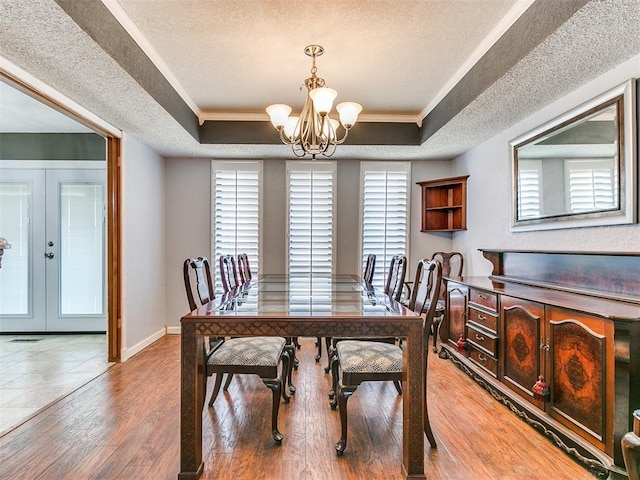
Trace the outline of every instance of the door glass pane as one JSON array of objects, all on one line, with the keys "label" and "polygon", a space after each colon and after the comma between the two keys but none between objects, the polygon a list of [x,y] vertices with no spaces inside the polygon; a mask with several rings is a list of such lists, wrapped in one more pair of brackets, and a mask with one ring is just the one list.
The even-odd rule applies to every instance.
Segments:
[{"label": "door glass pane", "polygon": [[5,237],[12,249],[5,249],[0,270],[0,315],[12,315],[29,314],[29,264],[30,260],[29,241],[29,209],[31,198],[31,188],[29,183],[1,183],[0,188],[0,237]]},{"label": "door glass pane", "polygon": [[69,184],[61,183],[60,188],[60,315],[102,314],[104,309],[103,295],[104,289],[103,240],[104,236],[103,207],[103,185],[89,184]]}]

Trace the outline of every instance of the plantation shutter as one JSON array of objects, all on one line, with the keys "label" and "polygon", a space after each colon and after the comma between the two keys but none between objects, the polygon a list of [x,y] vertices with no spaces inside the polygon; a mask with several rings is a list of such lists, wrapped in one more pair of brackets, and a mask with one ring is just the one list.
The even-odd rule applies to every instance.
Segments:
[{"label": "plantation shutter", "polygon": [[335,163],[309,162],[288,162],[289,197],[289,222],[288,229],[289,245],[288,268],[289,274],[333,274],[333,243],[334,237],[333,228]]},{"label": "plantation shutter", "polygon": [[518,220],[523,220],[529,218],[534,218],[540,216],[541,212],[541,193],[540,189],[541,181],[541,161],[523,161],[519,161],[518,174],[519,179],[518,184]]},{"label": "plantation shutter", "polygon": [[376,254],[376,266],[372,284],[383,289],[391,259],[395,255],[406,255],[407,249],[407,229],[409,183],[410,165],[404,162],[393,166],[387,165],[383,166],[370,162],[362,162],[361,167],[362,199],[362,226],[361,271],[363,270],[368,254]]},{"label": "plantation shutter", "polygon": [[216,295],[222,294],[222,286],[219,271],[219,256],[228,254],[236,256],[241,253],[247,253],[253,277],[258,274],[259,264],[259,257],[260,213],[259,209],[260,197],[261,163],[225,163],[213,162],[213,210],[214,214],[212,235],[214,256],[211,260],[214,268],[215,276]]},{"label": "plantation shutter", "polygon": [[617,190],[616,186],[617,180],[610,165],[611,162],[605,162],[597,160],[593,161],[589,160],[585,161],[568,161],[569,177],[569,193],[570,211],[574,213],[589,212],[587,211],[618,208]]}]

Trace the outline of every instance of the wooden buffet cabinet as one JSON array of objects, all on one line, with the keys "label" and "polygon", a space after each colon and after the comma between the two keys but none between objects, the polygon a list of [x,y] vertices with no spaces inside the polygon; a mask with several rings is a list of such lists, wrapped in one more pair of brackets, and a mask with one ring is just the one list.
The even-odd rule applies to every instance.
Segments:
[{"label": "wooden buffet cabinet", "polygon": [[[483,250],[483,255],[494,265],[490,277],[447,278],[446,320],[439,332],[442,343],[441,357],[450,359],[506,406],[601,478],[622,478],[626,476],[620,443],[622,438],[632,427],[633,411],[640,408],[640,254],[530,251]],[[541,374],[548,388],[548,395],[534,395],[533,388]]]}]

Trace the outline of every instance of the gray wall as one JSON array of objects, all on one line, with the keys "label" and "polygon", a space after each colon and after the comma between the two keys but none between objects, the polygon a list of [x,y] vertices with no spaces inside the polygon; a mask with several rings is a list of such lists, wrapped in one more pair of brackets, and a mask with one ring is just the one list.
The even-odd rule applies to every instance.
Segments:
[{"label": "gray wall", "polygon": [[[495,249],[499,248],[529,250],[590,251],[640,252],[640,224],[615,226],[574,228],[548,231],[510,232],[511,214],[511,162],[509,146],[510,141],[555,118],[630,79],[640,77],[640,54],[613,69],[501,133],[456,159],[452,162],[452,172],[456,175],[469,173],[468,196],[468,230],[454,237],[452,248],[465,254],[465,270],[467,274],[484,275],[491,273],[491,265],[478,250],[482,248]],[[637,150],[634,159],[636,182],[638,173]]]},{"label": "gray wall", "polygon": [[[166,219],[166,321],[171,333],[179,333],[179,319],[188,310],[182,277],[182,262],[189,257],[202,255],[211,256],[211,161],[206,159],[167,159],[165,163]],[[285,273],[287,263],[286,235],[287,211],[286,160],[263,160],[262,224],[263,242],[261,256],[261,273],[270,274]],[[356,160],[337,160],[336,219],[336,273],[358,273],[360,269],[360,162]],[[421,190],[414,182],[445,177],[450,175],[450,161],[419,161],[412,163],[410,214],[409,262],[412,266],[419,258],[428,257],[435,251],[450,249],[452,234],[426,234],[420,232]]]},{"label": "gray wall", "polygon": [[106,161],[106,141],[104,137],[94,133],[0,133],[0,160],[67,160]]},{"label": "gray wall", "polygon": [[155,152],[131,137],[126,137],[123,143],[122,178],[122,239],[123,325],[122,360],[125,360],[165,333],[165,304],[164,300],[166,275],[169,270],[165,265],[166,248],[164,160]]}]

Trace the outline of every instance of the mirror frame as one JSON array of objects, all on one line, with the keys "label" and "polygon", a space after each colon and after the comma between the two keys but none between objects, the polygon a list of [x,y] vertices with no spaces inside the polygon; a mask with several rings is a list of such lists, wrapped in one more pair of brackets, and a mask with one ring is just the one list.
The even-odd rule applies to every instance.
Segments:
[{"label": "mirror frame", "polygon": [[[631,79],[623,83],[554,119],[510,141],[511,159],[511,231],[525,231],[559,229],[611,225],[617,225],[637,223],[637,162],[636,115],[636,79]],[[618,136],[619,200],[619,208],[585,213],[555,215],[518,220],[518,149],[544,138],[581,120],[598,110],[615,104],[617,105]]]}]

